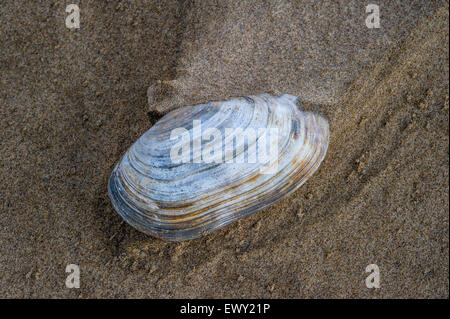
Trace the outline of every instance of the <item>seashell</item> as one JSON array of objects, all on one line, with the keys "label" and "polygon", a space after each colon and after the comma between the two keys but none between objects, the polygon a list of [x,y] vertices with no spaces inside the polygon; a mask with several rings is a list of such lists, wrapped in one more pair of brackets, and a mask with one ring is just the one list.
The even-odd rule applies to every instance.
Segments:
[{"label": "seashell", "polygon": [[318,168],[325,156],[328,147],[329,129],[327,120],[317,114],[302,111],[296,106],[297,98],[291,95],[274,96],[264,95],[243,97],[180,108],[165,115],[133,144],[115,167],[109,179],[108,191],[113,207],[125,221],[140,231],[165,240],[178,241],[197,238],[260,210],[299,188]]}]

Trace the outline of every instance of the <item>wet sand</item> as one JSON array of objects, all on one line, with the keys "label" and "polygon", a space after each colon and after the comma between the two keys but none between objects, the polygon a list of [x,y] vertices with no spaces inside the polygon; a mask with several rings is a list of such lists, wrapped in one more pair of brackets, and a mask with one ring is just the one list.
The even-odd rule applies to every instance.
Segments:
[{"label": "wet sand", "polygon": [[[81,1],[81,29],[69,30],[64,25],[66,3],[40,4],[30,1],[1,1],[0,6],[0,148],[2,155],[0,170],[0,297],[48,298],[92,298],[96,297],[181,298],[448,298],[449,268],[449,108],[448,1],[380,1],[381,29],[367,29],[365,7],[357,1],[340,2],[285,1],[253,3],[228,1],[160,2],[136,1],[113,2]],[[201,239],[178,243],[163,242],[133,230],[114,212],[107,195],[107,178],[125,150],[167,111],[182,105],[264,92],[299,95],[303,109],[316,111],[329,118],[331,135],[328,153],[318,172],[301,188],[275,205]],[[80,265],[81,289],[68,289],[65,285],[67,263]],[[376,263],[380,269],[380,289],[367,289],[365,266]],[[147,87],[154,91],[148,105]]]}]

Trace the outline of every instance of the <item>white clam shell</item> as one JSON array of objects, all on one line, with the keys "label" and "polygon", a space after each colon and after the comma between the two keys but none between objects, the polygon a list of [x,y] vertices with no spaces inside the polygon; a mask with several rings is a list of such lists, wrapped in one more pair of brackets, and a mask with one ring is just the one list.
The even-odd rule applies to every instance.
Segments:
[{"label": "white clam shell", "polygon": [[[329,129],[327,120],[316,114],[299,110],[296,104],[297,98],[287,94],[276,97],[266,94],[179,108],[168,113],[134,143],[116,166],[111,175],[108,190],[114,208],[130,225],[145,233],[167,240],[175,241],[192,239],[213,231],[266,207],[287,194],[296,190],[317,170],[326,153],[328,145]],[[171,140],[176,129],[185,133],[186,141],[180,136]],[[260,145],[266,145],[265,160],[259,160],[259,155],[265,149]],[[205,132],[215,133],[214,137],[205,138]],[[249,138],[249,132],[255,132],[255,139]],[[230,129],[241,128],[232,135]],[[201,130],[198,129],[197,123],[201,123]]]}]

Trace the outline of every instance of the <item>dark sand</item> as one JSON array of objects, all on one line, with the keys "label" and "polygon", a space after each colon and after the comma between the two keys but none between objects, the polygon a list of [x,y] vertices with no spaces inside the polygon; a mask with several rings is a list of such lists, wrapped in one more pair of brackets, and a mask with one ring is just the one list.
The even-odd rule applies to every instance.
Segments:
[{"label": "dark sand", "polygon": [[[163,2],[153,1],[80,1],[81,29],[69,31],[65,26],[65,1],[43,4],[32,1],[0,1],[0,198],[0,297],[171,297],[382,298],[449,298],[449,104],[448,1],[380,1],[381,29],[365,28],[365,4],[360,1],[319,1],[236,3],[228,1]],[[305,109],[317,111],[329,117],[331,136],[328,154],[319,170],[300,190],[269,208],[201,239],[180,243],[162,242],[130,228],[113,210],[107,196],[107,182],[110,172],[125,150],[160,117],[155,111],[165,112],[181,105],[263,92],[299,95]],[[369,289],[365,287],[366,265],[376,263],[381,271],[381,289]],[[68,289],[65,285],[67,263],[81,266],[81,289]],[[147,87],[153,92],[150,107],[147,103]]]}]

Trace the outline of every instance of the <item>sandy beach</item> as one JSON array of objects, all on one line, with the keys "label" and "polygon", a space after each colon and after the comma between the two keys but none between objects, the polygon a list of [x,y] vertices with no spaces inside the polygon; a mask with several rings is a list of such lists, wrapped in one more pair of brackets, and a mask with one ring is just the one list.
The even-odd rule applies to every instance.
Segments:
[{"label": "sandy beach", "polygon": [[[366,27],[366,2],[357,1],[152,1],[19,1],[5,0],[0,3],[0,263],[0,298],[449,298],[449,1],[379,1],[380,29]],[[331,127],[328,153],[318,171],[298,191],[264,210],[202,238],[180,243],[166,242],[146,235],[128,226],[112,208],[106,188],[113,167],[132,143],[168,111],[182,106],[265,92],[298,95],[302,109],[318,112],[327,118]],[[66,6],[73,2],[80,6],[80,29],[66,28]],[[66,265],[80,265],[80,289],[66,288]],[[377,264],[380,271],[380,289],[367,288],[365,282],[368,264]]]}]

